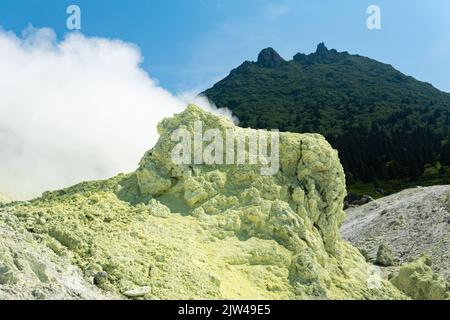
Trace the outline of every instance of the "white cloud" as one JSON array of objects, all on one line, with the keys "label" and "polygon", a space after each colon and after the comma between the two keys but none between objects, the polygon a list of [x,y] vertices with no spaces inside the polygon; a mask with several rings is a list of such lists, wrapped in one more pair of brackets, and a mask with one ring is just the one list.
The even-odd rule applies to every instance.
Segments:
[{"label": "white cloud", "polygon": [[[26,198],[38,195],[44,191],[61,188],[85,180],[108,178],[120,172],[128,172],[135,169],[141,156],[157,141],[156,125],[163,118],[182,111],[185,107],[185,101],[158,86],[140,66],[142,58],[138,48],[122,41],[99,38],[89,38],[77,33],[69,34],[63,41],[58,41],[52,29],[38,29],[28,28],[21,37],[0,30],[0,192],[17,198]],[[209,110],[215,110],[204,100],[202,105]]]},{"label": "white cloud", "polygon": [[224,108],[217,108],[217,106],[205,96],[201,94],[200,95],[193,91],[187,91],[177,95],[178,98],[185,102],[185,104],[194,104],[204,109],[229,119],[235,124],[239,124],[239,119],[232,114],[231,110]]}]

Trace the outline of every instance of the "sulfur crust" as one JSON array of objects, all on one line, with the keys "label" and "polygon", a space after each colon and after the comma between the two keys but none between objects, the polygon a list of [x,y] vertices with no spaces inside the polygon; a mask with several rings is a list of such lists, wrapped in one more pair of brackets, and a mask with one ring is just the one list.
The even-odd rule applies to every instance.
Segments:
[{"label": "sulfur crust", "polygon": [[415,261],[405,264],[395,273],[391,275],[391,281],[394,285],[414,299],[419,300],[450,300],[450,289],[449,285],[441,275],[433,271],[431,267],[432,262],[428,256],[424,255]]},{"label": "sulfur crust", "polygon": [[150,286],[152,291],[144,297],[150,299],[405,299],[404,295],[388,281],[376,278],[378,285],[374,287],[368,284],[377,276],[358,251],[340,238],[339,229],[344,218],[342,206],[345,189],[345,177],[337,154],[321,135],[280,133],[280,172],[274,176],[261,176],[259,167],[254,165],[175,165],[169,155],[175,144],[169,138],[174,129],[183,127],[192,132],[194,121],[201,120],[204,128],[233,129],[238,136],[247,130],[235,126],[226,119],[212,115],[191,104],[183,113],[162,121],[158,128],[160,139],[156,146],[145,154],[136,172],[104,181],[88,182],[60,191],[46,193],[39,199],[7,205],[1,208],[18,217],[20,222],[44,244],[60,255],[69,257],[89,278],[104,270],[109,275],[102,288],[118,295],[137,287]]}]

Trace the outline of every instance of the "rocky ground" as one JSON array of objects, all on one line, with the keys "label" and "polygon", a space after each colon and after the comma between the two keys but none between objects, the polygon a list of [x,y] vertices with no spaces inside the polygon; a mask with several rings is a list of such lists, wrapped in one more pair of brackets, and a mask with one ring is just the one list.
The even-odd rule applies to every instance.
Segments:
[{"label": "rocky ground", "polygon": [[369,260],[376,262],[378,249],[382,245],[386,245],[393,250],[393,265],[400,265],[417,259],[424,253],[431,257],[433,269],[448,278],[450,274],[450,186],[434,186],[424,188],[420,187],[406,190],[401,192],[358,207],[353,207],[346,210],[347,216],[341,230],[342,236],[356,246],[366,252]]},{"label": "rocky ground", "polygon": [[79,268],[71,263],[70,259],[58,256],[50,249],[38,241],[35,236],[20,226],[16,217],[0,211],[0,300],[9,299],[31,299],[35,300],[48,299],[115,299],[113,295],[103,292],[93,285],[83,274]]}]

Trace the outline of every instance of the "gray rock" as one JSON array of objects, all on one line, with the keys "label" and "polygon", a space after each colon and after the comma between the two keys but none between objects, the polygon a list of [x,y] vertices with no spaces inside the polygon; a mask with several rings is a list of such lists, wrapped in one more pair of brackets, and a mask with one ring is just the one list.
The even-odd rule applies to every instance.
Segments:
[{"label": "gray rock", "polygon": [[149,286],[146,286],[142,287],[131,289],[123,293],[127,297],[134,298],[141,297],[145,296],[151,292],[151,288]]},{"label": "gray rock", "polygon": [[108,273],[104,271],[102,271],[95,274],[94,277],[93,281],[95,285],[100,286],[100,287],[105,285],[106,282],[108,277]]},{"label": "gray rock", "polygon": [[344,209],[355,206],[360,206],[368,203],[373,201],[375,200],[371,197],[367,195],[364,195],[360,196],[353,193],[348,193],[344,200]]},{"label": "gray rock", "polygon": [[360,206],[361,205],[367,204],[368,203],[373,201],[375,200],[371,197],[367,195],[363,195],[355,204]]},{"label": "gray rock", "polygon": [[381,266],[392,266],[394,263],[394,254],[392,250],[389,246],[388,246],[384,244],[380,245],[377,252],[376,263]]},{"label": "gray rock", "polygon": [[17,282],[17,280],[13,273],[13,271],[9,266],[2,264],[0,264],[0,285],[4,285],[13,284]]},{"label": "gray rock", "polygon": [[46,294],[39,290],[33,290],[32,293],[33,297],[37,300],[45,300],[47,298]]}]

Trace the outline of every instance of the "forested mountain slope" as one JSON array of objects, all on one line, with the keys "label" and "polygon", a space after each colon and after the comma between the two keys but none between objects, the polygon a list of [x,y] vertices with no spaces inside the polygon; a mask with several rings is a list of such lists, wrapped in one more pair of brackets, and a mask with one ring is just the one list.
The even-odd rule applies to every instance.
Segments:
[{"label": "forested mountain slope", "polygon": [[240,119],[241,125],[256,128],[277,128],[282,131],[299,132],[317,132],[323,134],[338,151],[347,175],[348,182],[372,182],[378,180],[406,179],[412,181],[425,177],[430,178],[445,175],[450,164],[450,146],[448,142],[450,118],[450,94],[440,91],[429,84],[405,75],[388,65],[365,57],[327,49],[322,42],[314,53],[307,55],[298,53],[291,61],[285,61],[271,48],[264,49],[259,55],[257,62],[245,62],[222,80],[203,93],[219,107],[228,107]]}]

